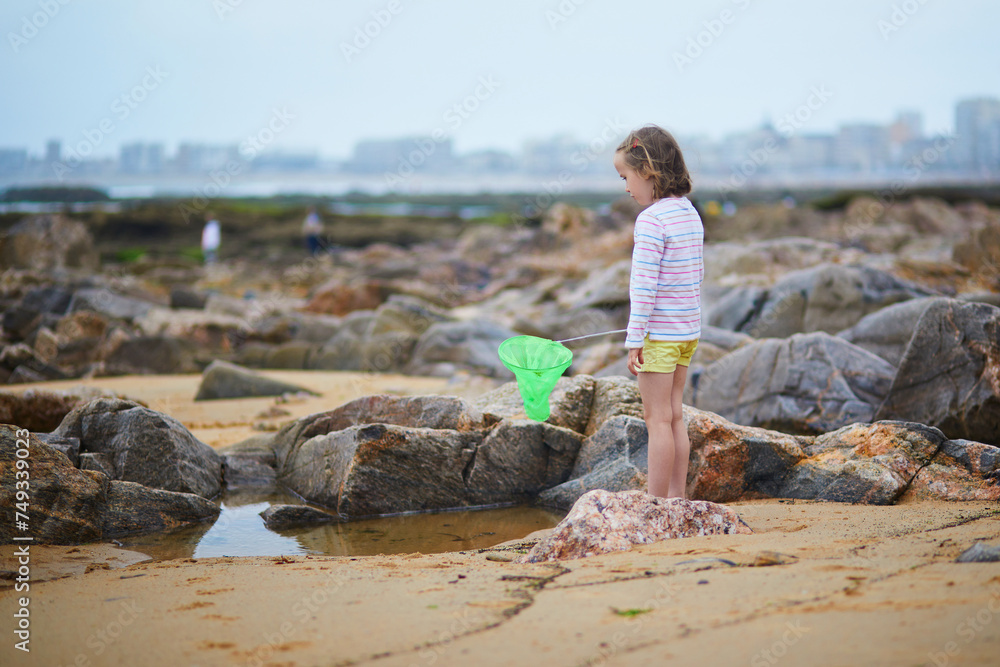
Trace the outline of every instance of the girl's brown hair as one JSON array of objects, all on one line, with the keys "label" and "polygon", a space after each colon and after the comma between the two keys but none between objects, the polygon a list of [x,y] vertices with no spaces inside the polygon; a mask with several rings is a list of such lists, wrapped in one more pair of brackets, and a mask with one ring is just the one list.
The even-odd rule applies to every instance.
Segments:
[{"label": "girl's brown hair", "polygon": [[656,125],[648,125],[631,132],[615,151],[623,154],[625,164],[632,168],[642,177],[651,177],[654,182],[653,194],[655,198],[680,197],[690,193],[692,189],[691,179],[678,144],[670,132]]}]

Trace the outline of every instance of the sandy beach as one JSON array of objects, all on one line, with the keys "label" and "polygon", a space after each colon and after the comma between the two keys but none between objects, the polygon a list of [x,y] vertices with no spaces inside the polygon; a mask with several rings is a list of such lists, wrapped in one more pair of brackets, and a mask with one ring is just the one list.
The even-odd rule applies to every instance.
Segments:
[{"label": "sandy beach", "polygon": [[[76,563],[74,575],[31,585],[31,656],[14,651],[9,633],[0,650],[5,665],[512,665],[539,658],[556,665],[710,664],[717,665],[994,665],[1000,642],[1000,564],[955,564],[954,558],[976,540],[994,540],[1000,531],[1000,511],[985,503],[935,503],[882,507],[847,506],[833,503],[761,501],[735,505],[756,534],[691,538],[635,547],[632,551],[544,565],[524,565],[490,559],[509,557],[526,542],[484,551],[347,558],[314,557],[228,558],[130,563],[134,554],[105,548],[34,547],[32,564],[41,574],[44,563]],[[9,588],[3,594],[3,617],[9,621],[14,600]]]},{"label": "sandy beach", "polygon": [[[108,545],[31,547],[31,590],[15,594],[10,580],[0,594],[5,629],[0,659],[3,665],[511,665],[540,658],[553,665],[714,664],[902,665],[995,664],[1000,645],[1000,564],[955,564],[955,558],[976,541],[998,542],[1000,510],[990,503],[924,503],[883,507],[768,499],[733,504],[755,534],[690,538],[637,547],[630,551],[553,564],[526,565],[509,562],[539,537],[539,533],[489,549],[449,553],[351,557],[297,556],[158,560]],[[268,375],[320,391],[323,397],[192,402],[200,376],[127,377],[45,384],[55,390],[87,384],[131,396],[180,419],[201,439],[218,448],[259,432],[254,427],[332,408],[353,397],[373,393],[475,393],[476,387],[451,385],[445,380],[383,375],[265,371]],[[10,623],[23,595],[31,612],[30,654],[16,650]],[[3,546],[1,570],[16,570],[13,546]],[[290,413],[279,417],[260,416],[276,406]]]}]

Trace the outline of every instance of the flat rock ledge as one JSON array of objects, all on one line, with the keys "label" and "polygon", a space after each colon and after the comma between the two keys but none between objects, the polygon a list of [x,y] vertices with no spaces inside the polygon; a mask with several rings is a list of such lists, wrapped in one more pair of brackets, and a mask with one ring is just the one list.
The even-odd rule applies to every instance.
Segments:
[{"label": "flat rock ledge", "polygon": [[732,508],[708,501],[660,498],[638,490],[615,492],[593,490],[580,497],[567,515],[550,534],[538,542],[530,552],[519,558],[517,562],[532,563],[572,559],[631,549],[633,545],[652,543],[668,539],[709,535],[734,534],[751,534],[752,531]]}]

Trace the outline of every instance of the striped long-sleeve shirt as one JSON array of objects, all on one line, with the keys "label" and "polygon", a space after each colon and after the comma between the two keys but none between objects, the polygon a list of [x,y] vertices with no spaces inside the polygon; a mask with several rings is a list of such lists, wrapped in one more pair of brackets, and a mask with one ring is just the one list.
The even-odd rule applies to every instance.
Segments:
[{"label": "striped long-sleeve shirt", "polygon": [[645,336],[658,341],[684,341],[698,339],[701,333],[701,311],[700,288],[704,276],[703,257],[703,224],[698,212],[686,197],[671,197],[658,200],[641,212],[636,221],[630,280],[630,315],[625,346],[629,348],[642,347]]}]

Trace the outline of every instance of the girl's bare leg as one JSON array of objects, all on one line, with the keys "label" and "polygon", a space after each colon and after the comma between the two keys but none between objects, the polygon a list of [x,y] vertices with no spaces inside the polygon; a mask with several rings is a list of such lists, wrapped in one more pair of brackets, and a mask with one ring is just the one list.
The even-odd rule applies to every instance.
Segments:
[{"label": "girl's bare leg", "polygon": [[[638,384],[642,400],[645,420],[648,434],[648,494],[661,497],[670,497],[673,481],[676,456],[675,449],[674,423],[672,393],[675,382],[673,373],[639,372],[638,377]],[[686,477],[686,464],[684,473]]]},{"label": "girl's bare leg", "polygon": [[670,398],[671,408],[671,430],[673,438],[673,450],[674,456],[668,493],[668,497],[686,498],[686,480],[689,466],[690,448],[690,443],[683,415],[682,399],[688,368],[678,364],[673,375],[672,389]]}]

